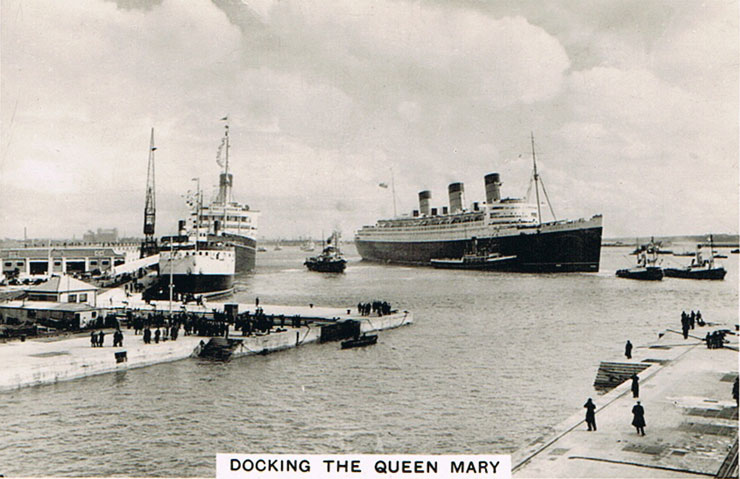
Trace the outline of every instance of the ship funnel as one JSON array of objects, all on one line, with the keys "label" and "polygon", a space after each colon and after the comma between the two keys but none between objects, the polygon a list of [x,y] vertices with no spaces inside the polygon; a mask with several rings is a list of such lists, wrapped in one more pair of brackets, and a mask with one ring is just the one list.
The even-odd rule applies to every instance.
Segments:
[{"label": "ship funnel", "polygon": [[501,184],[500,179],[500,175],[497,173],[491,173],[485,176],[485,180],[486,202],[489,204],[500,201],[500,192],[499,188]]},{"label": "ship funnel", "polygon": [[425,190],[418,193],[419,203],[421,215],[425,216],[429,216],[430,212],[430,205],[431,193],[429,190]]},{"label": "ship funnel", "polygon": [[233,202],[232,197],[233,175],[229,173],[221,173],[219,179],[219,192],[215,203],[226,204]]},{"label": "ship funnel", "polygon": [[464,203],[464,187],[463,183],[457,182],[459,183],[453,183],[448,186],[448,190],[450,207],[450,213],[453,214],[458,213],[463,211]]}]

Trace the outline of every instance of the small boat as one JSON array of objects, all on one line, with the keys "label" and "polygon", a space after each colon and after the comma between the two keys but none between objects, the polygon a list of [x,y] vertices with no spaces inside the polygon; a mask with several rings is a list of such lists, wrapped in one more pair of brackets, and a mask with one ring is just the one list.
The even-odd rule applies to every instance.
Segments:
[{"label": "small boat", "polygon": [[342,273],[346,267],[346,261],[343,257],[339,248],[339,235],[336,231],[327,241],[327,246],[323,249],[322,253],[317,256],[307,258],[303,263],[310,271],[336,273]]},{"label": "small boat", "polygon": [[262,247],[258,247],[257,252],[266,252],[267,250],[266,248]]},{"label": "small boat", "polygon": [[378,334],[371,335],[363,334],[362,335],[349,340],[343,341],[341,343],[341,349],[347,349],[356,347],[360,347],[377,344]]},{"label": "small boat", "polygon": [[718,254],[714,254],[713,257],[715,259],[725,259],[729,257],[727,255],[716,253]]},{"label": "small boat", "polygon": [[306,252],[312,252],[316,249],[315,248],[314,242],[309,240],[305,242],[300,246],[300,250]]},{"label": "small boat", "polygon": [[652,241],[647,245],[643,245],[638,253],[637,262],[637,266],[633,268],[616,270],[616,275],[623,278],[641,280],[649,280],[653,281],[660,280],[665,276],[662,268],[656,265],[659,246]]},{"label": "small boat", "polygon": [[684,257],[688,257],[693,256],[696,254],[694,252],[690,251],[684,251],[680,252],[675,252],[674,251],[673,256]]},{"label": "small boat", "polygon": [[740,253],[740,249],[736,249],[738,248],[731,250],[730,253],[732,254],[736,254]]},{"label": "small boat", "polygon": [[699,246],[697,249],[695,256],[692,260],[690,265],[679,268],[664,268],[664,275],[669,277],[689,279],[723,280],[727,272],[725,268],[720,265],[715,267],[714,260],[718,256],[714,254],[712,237],[710,234],[710,252],[709,259],[703,258]]}]

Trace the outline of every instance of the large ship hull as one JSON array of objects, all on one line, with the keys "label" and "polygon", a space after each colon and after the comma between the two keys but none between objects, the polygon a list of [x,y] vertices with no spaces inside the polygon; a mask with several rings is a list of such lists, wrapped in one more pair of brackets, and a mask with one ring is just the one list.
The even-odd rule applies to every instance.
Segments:
[{"label": "large ship hull", "polygon": [[355,242],[358,251],[364,260],[404,264],[430,265],[433,258],[462,258],[466,252],[475,247],[496,252],[503,256],[516,256],[502,269],[507,271],[540,273],[559,272],[595,272],[599,270],[602,228],[599,220],[598,224],[590,227],[565,229],[556,227],[548,231],[548,227],[521,229],[514,234],[468,237],[463,239],[414,241],[408,240],[391,240],[385,241],[370,239],[356,238]]},{"label": "large ship hull", "polygon": [[223,294],[232,290],[234,278],[236,254],[233,247],[206,248],[196,249],[193,245],[179,245],[177,249],[170,250],[164,249],[160,251],[159,274],[159,281],[146,293],[149,298],[160,299],[169,297],[170,281],[173,286],[173,292],[178,294],[209,295]]},{"label": "large ship hull", "polygon": [[256,256],[257,250],[256,241],[254,238],[233,234],[223,233],[220,239],[226,241],[235,248],[236,261],[235,268],[235,272],[238,274],[253,271],[256,265]]},{"label": "large ship hull", "polygon": [[[233,275],[203,274],[176,274],[172,276],[172,282],[174,286],[173,291],[182,294],[203,294],[207,295],[224,293],[230,291],[233,287]],[[158,289],[164,291],[168,296],[169,292],[169,275],[164,275],[159,279]]]}]

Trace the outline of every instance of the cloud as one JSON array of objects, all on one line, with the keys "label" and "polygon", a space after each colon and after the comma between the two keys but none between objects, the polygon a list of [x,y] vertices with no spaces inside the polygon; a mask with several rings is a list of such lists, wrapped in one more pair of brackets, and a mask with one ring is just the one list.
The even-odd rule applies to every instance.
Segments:
[{"label": "cloud", "polygon": [[[138,232],[141,224],[149,128],[156,127],[158,224],[172,230],[184,211],[180,196],[198,175],[208,192],[217,179],[215,154],[222,131],[221,117],[230,114],[236,197],[263,211],[262,232],[269,235],[305,234],[306,225],[329,221],[350,230],[393,211],[386,191],[377,192],[377,182],[388,181],[393,166],[400,212],[416,208],[416,191],[431,187],[436,203],[445,204],[447,182],[465,181],[470,201],[484,198],[482,176],[495,170],[503,174],[505,195],[523,195],[530,173],[529,132],[534,131],[543,173],[559,216],[584,216],[601,211],[614,234],[631,234],[633,228],[681,229],[699,221],[678,215],[648,215],[638,223],[623,214],[636,200],[648,200],[663,212],[684,201],[706,213],[701,222],[727,225],[734,208],[725,199],[737,197],[737,19],[728,15],[728,4],[682,5],[659,1],[580,6],[526,1],[472,4],[393,1],[328,3],[318,2],[214,0],[210,3],[167,0],[87,0],[66,4],[6,0],[2,9],[0,202],[17,206],[3,209],[0,236],[16,234],[29,216],[38,216],[40,225],[60,223],[53,195],[61,195],[75,219],[52,229],[62,235],[106,225]],[[691,188],[683,179],[700,163],[702,187]],[[115,209],[117,217],[99,211],[101,204]],[[102,195],[117,199],[108,203],[96,200]]]}]

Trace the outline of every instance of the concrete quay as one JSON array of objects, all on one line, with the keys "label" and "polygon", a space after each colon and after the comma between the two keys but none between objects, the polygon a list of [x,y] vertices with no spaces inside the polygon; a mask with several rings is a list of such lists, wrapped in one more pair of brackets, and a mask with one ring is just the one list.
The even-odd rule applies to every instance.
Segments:
[{"label": "concrete quay", "polygon": [[[23,342],[15,341],[0,344],[0,392],[26,387],[48,384],[100,374],[148,366],[161,363],[186,359],[195,356],[200,352],[201,342],[208,343],[209,337],[180,335],[176,341],[163,341],[159,343],[144,344],[142,335],[134,335],[132,330],[124,328],[124,347],[111,348],[113,330],[106,330],[105,342],[108,346],[100,348],[91,348],[89,332],[63,336],[29,339]],[[290,317],[297,315],[303,319],[312,318],[312,322],[298,328],[286,327],[284,331],[245,337],[231,329],[228,337],[242,341],[232,357],[269,353],[317,341],[321,331],[320,324],[349,318],[361,321],[361,331],[366,332],[388,329],[413,323],[413,315],[408,312],[399,312],[380,317],[348,314],[346,308],[304,307],[268,305],[261,305],[265,314],[284,315],[289,321]],[[186,305],[187,311],[199,313],[223,311],[224,303],[209,303],[206,307]],[[142,311],[167,311],[168,302],[155,302],[150,305],[142,305]],[[115,353],[125,352],[127,361],[117,362]],[[250,307],[240,304],[239,312],[246,311]],[[178,304],[176,311],[182,311],[182,305]]]},{"label": "concrete quay", "polygon": [[[512,456],[513,476],[522,478],[589,477],[635,478],[640,477],[737,477],[738,408],[732,396],[733,381],[738,377],[738,336],[729,334],[730,348],[708,349],[703,341],[691,337],[685,341],[681,335],[667,332],[657,343],[634,349],[631,361],[621,358],[621,362],[643,363],[651,365],[640,373],[640,397],[634,400],[629,380],[604,395],[593,394],[592,399],[597,406],[596,419],[597,431],[589,432],[585,423],[585,408],[553,428],[557,431],[549,437],[541,437]],[[645,436],[639,436],[632,424],[632,408],[639,399],[645,410]],[[703,327],[691,331],[698,337],[718,328]]]}]

